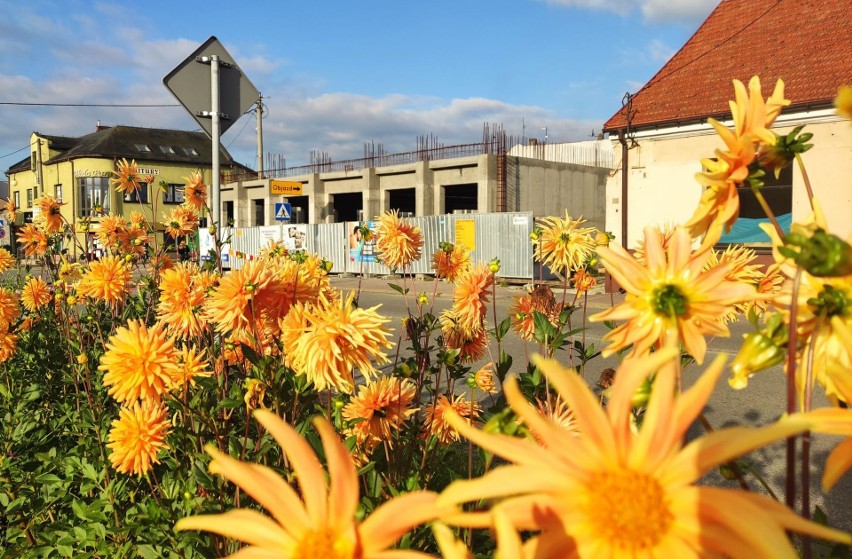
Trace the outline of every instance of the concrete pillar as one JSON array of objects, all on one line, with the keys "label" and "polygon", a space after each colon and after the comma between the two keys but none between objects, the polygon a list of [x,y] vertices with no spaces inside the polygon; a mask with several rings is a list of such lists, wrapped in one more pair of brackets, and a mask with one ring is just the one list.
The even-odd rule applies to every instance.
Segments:
[{"label": "concrete pillar", "polygon": [[415,216],[436,215],[435,204],[436,194],[434,182],[434,173],[429,167],[427,161],[420,161],[415,164]]},{"label": "concrete pillar", "polygon": [[383,210],[381,206],[379,180],[374,167],[370,167],[363,170],[362,178],[363,188],[363,199],[362,206],[365,220],[371,220],[381,214]]}]

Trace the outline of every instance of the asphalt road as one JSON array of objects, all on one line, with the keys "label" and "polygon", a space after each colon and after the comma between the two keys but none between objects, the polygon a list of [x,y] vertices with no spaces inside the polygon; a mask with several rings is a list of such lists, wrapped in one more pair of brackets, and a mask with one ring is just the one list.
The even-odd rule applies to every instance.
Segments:
[{"label": "asphalt road", "polygon": [[[786,377],[779,366],[754,376],[745,390],[733,390],[727,384],[724,374],[704,411],[706,418],[715,429],[736,425],[764,425],[778,418],[786,409]],[[828,494],[822,494],[819,478],[828,453],[840,439],[836,437],[813,435],[811,458],[811,502],[825,511],[832,526],[852,532],[852,473],[847,474]],[[404,285],[401,279],[370,278],[361,281],[360,303],[362,307],[381,305],[379,313],[392,318],[390,324],[398,337],[401,318],[407,315],[405,298],[387,286],[388,282]],[[754,452],[746,458],[764,478],[775,493],[783,499],[785,472],[785,444],[781,442]],[[744,320],[731,325],[731,337],[708,339],[707,364],[719,353],[734,354],[739,347],[743,334],[751,330],[751,326]],[[417,291],[425,291],[433,303],[436,314],[452,304],[451,286],[439,284],[437,295],[433,297],[434,284],[430,281],[420,281],[409,284],[409,303],[413,305]],[[514,360],[513,371],[524,370],[528,355],[538,351],[537,344],[524,342],[511,331],[504,347]],[[498,321],[505,318],[513,297],[522,291],[521,285],[498,287],[497,306]],[[607,359],[597,357],[587,365],[584,376],[589,384],[596,384],[602,369],[618,366],[614,356]],[[588,299],[588,315],[620,301],[620,297],[599,292]],[[586,342],[600,348],[607,327],[599,323],[587,323]],[[734,488],[738,484],[724,479],[715,471],[707,475],[703,482]],[[344,290],[357,289],[359,278],[336,278],[333,283]],[[689,385],[704,368],[693,364],[685,369],[685,384]],[[767,493],[750,475],[749,482],[756,492]],[[688,437],[703,435],[702,427],[693,427]],[[556,357],[564,364],[569,364],[565,353]],[[827,405],[824,399],[815,399],[815,406]],[[489,304],[488,324],[492,324],[492,308]],[[581,321],[582,315],[579,310],[575,315],[575,321]],[[562,292],[554,287],[558,300]]]}]

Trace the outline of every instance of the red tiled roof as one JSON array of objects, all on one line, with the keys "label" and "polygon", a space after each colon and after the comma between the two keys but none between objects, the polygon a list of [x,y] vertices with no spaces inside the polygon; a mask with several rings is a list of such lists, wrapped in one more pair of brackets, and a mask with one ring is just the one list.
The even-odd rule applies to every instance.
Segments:
[{"label": "red tiled roof", "polygon": [[[689,40],[633,98],[634,115],[632,125],[637,128],[651,128],[663,125],[702,121],[711,116],[729,116],[728,100],[733,98],[732,78],[746,83],[754,75],[760,76],[764,97],[770,95],[777,79],[784,79],[786,97],[792,101],[792,107],[829,106],[841,85],[852,83],[852,0],[723,0]],[[615,131],[625,126],[626,118],[621,109],[604,124],[604,131]]]}]

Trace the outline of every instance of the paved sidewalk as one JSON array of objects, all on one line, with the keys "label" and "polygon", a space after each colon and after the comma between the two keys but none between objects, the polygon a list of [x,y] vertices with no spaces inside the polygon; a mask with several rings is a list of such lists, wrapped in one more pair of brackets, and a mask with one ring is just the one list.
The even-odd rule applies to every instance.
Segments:
[{"label": "paved sidewalk", "polygon": [[[366,275],[362,277],[352,274],[331,275],[331,282],[333,286],[346,292],[359,289],[366,293],[386,293],[390,295],[400,295],[389,284],[394,284],[409,290],[409,294],[416,295],[423,292],[432,297],[451,299],[453,295],[454,284],[441,281],[436,282],[433,278],[390,276],[372,276]],[[588,306],[592,308],[605,308],[623,301],[625,295],[617,293],[611,294],[605,293],[603,285],[599,285],[588,293]],[[497,294],[497,300],[510,299],[526,293],[523,280],[512,280],[508,283],[498,279]],[[550,286],[557,298],[561,297],[562,285],[558,282],[545,282]],[[568,289],[568,299],[572,300],[576,290]]]}]

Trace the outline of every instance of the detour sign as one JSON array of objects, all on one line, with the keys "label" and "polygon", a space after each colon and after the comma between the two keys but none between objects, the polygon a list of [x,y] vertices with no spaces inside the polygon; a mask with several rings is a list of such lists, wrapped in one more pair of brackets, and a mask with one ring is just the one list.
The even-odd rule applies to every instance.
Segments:
[{"label": "detour sign", "polygon": [[270,182],[270,195],[302,195],[303,191],[303,186],[301,182],[294,181],[272,180]]}]

